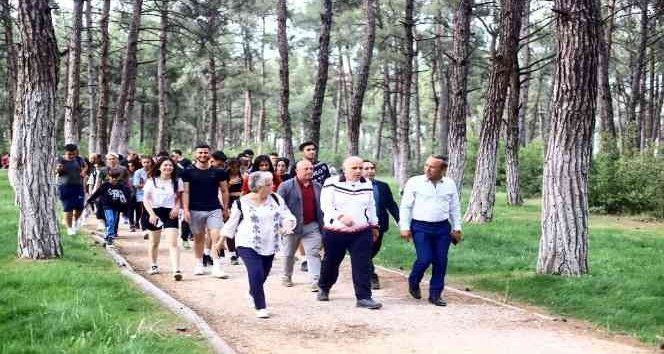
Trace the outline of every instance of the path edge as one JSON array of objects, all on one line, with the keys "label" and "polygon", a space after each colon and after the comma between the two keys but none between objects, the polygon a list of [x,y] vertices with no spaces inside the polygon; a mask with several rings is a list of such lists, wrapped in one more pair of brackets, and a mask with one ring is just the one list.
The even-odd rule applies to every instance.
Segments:
[{"label": "path edge", "polygon": [[[215,332],[207,322],[190,308],[173,297],[136,272],[129,262],[117,251],[104,247],[106,251],[112,258],[122,273],[140,288],[145,294],[150,296],[156,300],[171,311],[197,328],[216,354],[238,354],[216,331]],[[93,232],[88,235],[103,245],[104,239]]]}]

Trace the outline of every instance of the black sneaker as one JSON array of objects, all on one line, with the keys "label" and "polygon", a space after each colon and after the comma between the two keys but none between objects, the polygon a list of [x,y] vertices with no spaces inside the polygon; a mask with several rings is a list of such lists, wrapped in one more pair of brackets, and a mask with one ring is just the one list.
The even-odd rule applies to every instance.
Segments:
[{"label": "black sneaker", "polygon": [[356,307],[371,309],[380,309],[382,306],[382,304],[370,298],[369,299],[365,299],[357,300],[356,305]]},{"label": "black sneaker", "polygon": [[239,265],[238,257],[236,256],[231,256],[230,260],[230,264],[233,265]]},{"label": "black sneaker", "polygon": [[308,272],[308,265],[306,260],[302,262],[300,267],[302,272]]},{"label": "black sneaker", "polygon": [[412,297],[416,299],[421,299],[421,292],[419,286],[419,285],[414,286],[409,284],[409,292]]},{"label": "black sneaker", "polygon": [[437,306],[447,306],[447,301],[445,298],[441,297],[437,298],[429,298],[429,302],[434,305]]},{"label": "black sneaker", "polygon": [[183,277],[181,271],[180,272],[179,270],[174,273],[174,280],[177,281],[181,281]]},{"label": "black sneaker", "polygon": [[317,295],[317,300],[320,301],[329,301],[329,290],[320,289]]},{"label": "black sneaker", "polygon": [[203,255],[203,265],[206,266],[213,266],[213,260],[211,256],[209,255]]}]

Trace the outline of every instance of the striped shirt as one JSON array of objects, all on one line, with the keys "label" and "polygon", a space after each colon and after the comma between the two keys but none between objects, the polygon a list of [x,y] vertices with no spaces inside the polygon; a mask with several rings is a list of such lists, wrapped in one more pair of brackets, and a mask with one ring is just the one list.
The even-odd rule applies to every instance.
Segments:
[{"label": "striped shirt", "polygon": [[[369,180],[362,178],[358,181],[351,182],[346,180],[344,175],[330,177],[326,181],[321,192],[321,208],[324,215],[324,229],[336,232],[347,233],[355,233],[378,227],[372,183]],[[353,223],[351,226],[346,226],[339,218],[343,215],[352,217]]]}]

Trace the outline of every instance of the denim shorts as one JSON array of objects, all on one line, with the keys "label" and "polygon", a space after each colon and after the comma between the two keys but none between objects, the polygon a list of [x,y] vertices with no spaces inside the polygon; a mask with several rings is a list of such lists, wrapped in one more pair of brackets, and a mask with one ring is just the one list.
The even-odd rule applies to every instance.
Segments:
[{"label": "denim shorts", "polygon": [[191,220],[190,227],[193,234],[196,235],[204,234],[206,229],[215,230],[220,230],[223,226],[222,214],[221,209],[217,209],[210,211],[201,211],[191,210]]}]

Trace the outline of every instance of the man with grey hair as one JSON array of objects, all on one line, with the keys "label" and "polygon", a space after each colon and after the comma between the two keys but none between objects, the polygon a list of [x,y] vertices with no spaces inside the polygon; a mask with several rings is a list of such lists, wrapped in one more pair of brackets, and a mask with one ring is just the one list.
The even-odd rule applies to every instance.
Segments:
[{"label": "man with grey hair", "polygon": [[292,277],[294,262],[294,256],[300,242],[303,244],[308,265],[308,272],[312,281],[311,291],[315,292],[319,290],[317,284],[320,273],[321,260],[320,253],[322,239],[321,230],[324,222],[320,203],[321,185],[313,180],[313,164],[307,160],[300,160],[295,165],[296,177],[283,182],[279,187],[277,192],[284,200],[290,211],[296,218],[297,222],[293,234],[286,236],[284,247],[285,260],[284,267],[284,274],[282,280],[283,285],[289,287],[293,286]]},{"label": "man with grey hair", "polygon": [[370,286],[371,258],[373,243],[378,237],[379,229],[374,200],[372,182],[362,177],[363,159],[356,156],[346,158],[343,164],[343,174],[327,179],[321,193],[321,206],[324,216],[324,229],[323,242],[325,253],[322,263],[321,273],[318,285],[320,289],[317,297],[319,301],[329,301],[329,291],[338,279],[340,265],[348,250],[351,257],[352,275],[357,307],[376,309],[382,308],[382,304],[373,300]]}]

